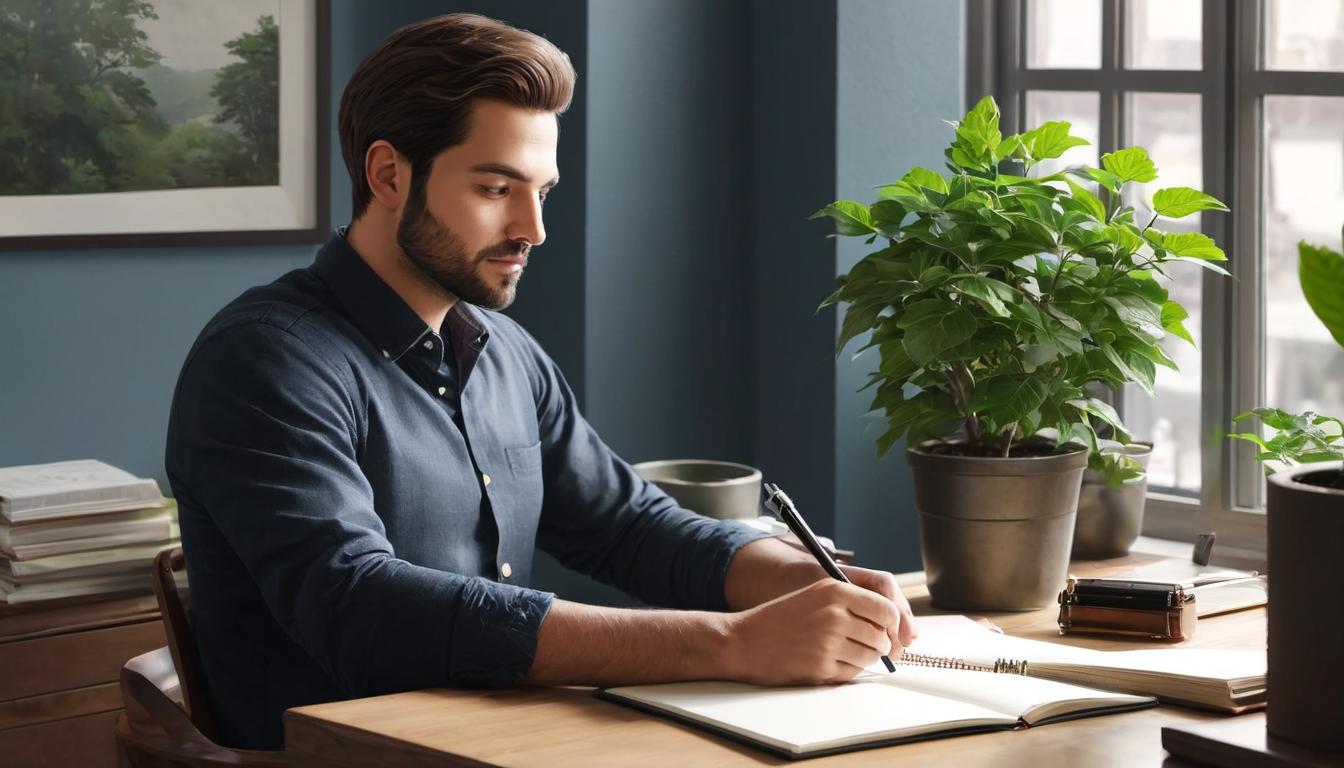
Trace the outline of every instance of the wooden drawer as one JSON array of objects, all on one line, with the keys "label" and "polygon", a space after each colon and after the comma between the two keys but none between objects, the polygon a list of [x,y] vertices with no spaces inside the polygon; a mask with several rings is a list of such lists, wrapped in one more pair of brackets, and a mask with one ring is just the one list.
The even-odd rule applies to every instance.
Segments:
[{"label": "wooden drawer", "polygon": [[156,619],[92,630],[11,642],[0,644],[0,702],[8,702],[54,692],[94,686],[117,681],[121,667],[132,657],[164,645],[166,641],[161,622]]},{"label": "wooden drawer", "polygon": [[85,716],[0,731],[0,755],[6,768],[113,768],[118,765],[114,726],[119,709]]}]

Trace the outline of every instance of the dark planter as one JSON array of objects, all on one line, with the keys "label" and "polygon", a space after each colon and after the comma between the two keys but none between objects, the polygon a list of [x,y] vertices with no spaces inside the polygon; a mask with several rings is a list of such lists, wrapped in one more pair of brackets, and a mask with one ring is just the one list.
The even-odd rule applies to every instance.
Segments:
[{"label": "dark planter", "polygon": [[1299,466],[1269,476],[1267,509],[1269,590],[1268,617],[1268,685],[1267,726],[1271,735],[1314,748],[1336,752],[1344,751],[1344,637],[1344,614],[1339,607],[1344,590],[1344,568],[1340,568],[1344,547],[1344,491],[1302,482],[1302,478],[1344,471],[1340,462]]},{"label": "dark planter", "polygon": [[906,456],[912,466],[924,568],[932,601],[936,606],[964,610],[1009,611],[1038,609],[1054,602],[1066,580],[1081,480],[1088,459],[1084,449],[1060,455],[1017,458],[986,458],[936,454],[919,449],[909,449]]}]

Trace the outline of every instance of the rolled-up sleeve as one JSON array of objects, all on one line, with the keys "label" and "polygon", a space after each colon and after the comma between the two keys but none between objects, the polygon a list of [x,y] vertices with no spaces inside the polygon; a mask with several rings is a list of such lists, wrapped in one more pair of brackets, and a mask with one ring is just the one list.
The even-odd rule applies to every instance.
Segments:
[{"label": "rolled-up sleeve", "polygon": [[551,605],[552,594],[414,565],[396,557],[377,511],[378,501],[361,470],[363,405],[353,378],[339,353],[283,327],[250,322],[226,329],[200,342],[184,369],[174,401],[167,460],[170,480],[182,506],[207,517],[248,572],[277,623],[352,697],[440,685],[495,686],[522,681],[533,660],[539,627]]},{"label": "rolled-up sleeve", "polygon": [[580,413],[575,396],[556,365],[536,346],[535,351],[539,426],[546,491],[538,533],[538,546],[568,566],[625,591],[650,604],[677,608],[723,610],[727,608],[724,590],[727,568],[740,547],[767,534],[732,521],[717,521],[681,508],[655,485],[644,480],[603,442]]}]

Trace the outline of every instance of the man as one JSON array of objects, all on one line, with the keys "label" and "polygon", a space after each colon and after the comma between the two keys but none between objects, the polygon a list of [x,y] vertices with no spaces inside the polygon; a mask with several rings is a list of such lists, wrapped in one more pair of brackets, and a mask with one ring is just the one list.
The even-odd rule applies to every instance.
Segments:
[{"label": "man", "polygon": [[[188,355],[175,393],[165,459],[178,502],[191,582],[197,648],[224,745],[251,748],[282,747],[281,713],[291,706],[426,687],[630,683],[712,678],[779,684],[842,681],[915,637],[909,609],[890,574],[849,567],[854,586],[830,580],[807,555],[737,524],[715,522],[680,509],[608,449],[583,419],[561,374],[532,338],[499,310],[511,304],[532,249],[545,241],[541,204],[555,184],[558,117],[570,103],[575,76],[567,56],[541,37],[477,16],[451,14],[393,32],[356,70],[342,97],[339,119],[343,155],[353,182],[353,223],[330,239],[311,266],[244,293],[211,320]],[[527,587],[535,545],[578,570],[670,610],[627,610],[576,604]]]}]

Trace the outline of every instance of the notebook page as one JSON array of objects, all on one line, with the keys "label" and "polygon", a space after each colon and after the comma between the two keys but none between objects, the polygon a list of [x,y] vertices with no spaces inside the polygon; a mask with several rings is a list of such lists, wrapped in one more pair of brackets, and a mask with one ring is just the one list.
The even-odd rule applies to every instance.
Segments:
[{"label": "notebook page", "polygon": [[1092,688],[1012,674],[898,665],[896,673],[863,673],[862,678],[944,698],[953,698],[1015,717],[1021,717],[1029,723],[1064,714],[1113,707],[1135,706],[1155,701],[1150,697],[1108,692]]},{"label": "notebook page", "polygon": [[816,687],[766,688],[731,682],[690,682],[606,689],[612,694],[701,722],[796,753],[860,744],[870,741],[920,735],[958,728],[1016,724],[1017,718],[957,700],[941,698],[881,683],[865,682]]}]

